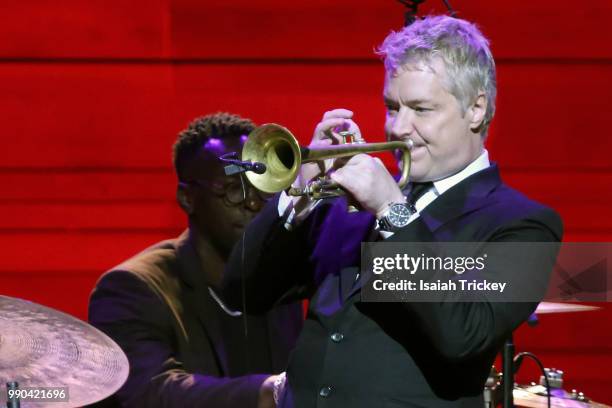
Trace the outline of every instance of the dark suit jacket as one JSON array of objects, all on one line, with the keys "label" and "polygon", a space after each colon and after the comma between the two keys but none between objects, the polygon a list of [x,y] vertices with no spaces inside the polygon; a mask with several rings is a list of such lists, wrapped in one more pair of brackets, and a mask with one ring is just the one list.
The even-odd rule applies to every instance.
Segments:
[{"label": "dark suit jacket", "polygon": [[195,406],[218,407],[256,407],[260,385],[269,374],[283,371],[286,367],[289,350],[293,347],[302,323],[302,311],[299,303],[280,307],[264,315],[248,315],[246,337],[243,317],[230,317],[209,294],[199,258],[184,233],[179,239],[165,241],[149,248],[103,275],[92,292],[89,308],[89,321],[117,342],[126,354],[130,364],[130,374],[125,384],[116,394],[101,405],[113,405],[159,407],[182,407]]},{"label": "dark suit jacket", "polygon": [[[538,302],[513,303],[489,302],[420,302],[373,303],[360,301],[360,286],[364,280],[354,284],[360,261],[360,243],[371,238],[374,219],[369,213],[347,213],[345,200],[335,200],[320,205],[298,229],[287,232],[274,204],[264,209],[247,230],[247,237],[259,237],[246,241],[244,257],[249,260],[242,281],[236,272],[237,260],[242,258],[241,245],[235,247],[225,276],[223,293],[228,303],[239,307],[239,294],[245,281],[247,293],[257,293],[248,304],[250,309],[266,310],[276,303],[302,297],[311,297],[306,323],[287,369],[289,387],[281,402],[281,407],[481,407],[484,383],[495,356],[505,338],[533,312]],[[448,190],[421,212],[420,217],[387,240],[393,242],[559,242],[562,234],[561,221],[555,212],[530,200],[502,183],[496,165],[469,177]],[[509,270],[499,270],[494,273],[510,278],[527,263],[519,256]],[[548,261],[557,254],[554,250],[541,257]],[[546,282],[551,268],[541,271]],[[531,281],[517,282],[527,287]]]}]

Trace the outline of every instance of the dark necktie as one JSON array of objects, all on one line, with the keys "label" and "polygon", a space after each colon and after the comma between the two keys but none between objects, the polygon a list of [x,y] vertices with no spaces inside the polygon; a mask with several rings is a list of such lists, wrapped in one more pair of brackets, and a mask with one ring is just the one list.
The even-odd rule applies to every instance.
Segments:
[{"label": "dark necktie", "polygon": [[408,204],[413,208],[414,208],[416,201],[433,186],[433,182],[414,182],[410,185],[412,186],[410,192],[408,196]]}]

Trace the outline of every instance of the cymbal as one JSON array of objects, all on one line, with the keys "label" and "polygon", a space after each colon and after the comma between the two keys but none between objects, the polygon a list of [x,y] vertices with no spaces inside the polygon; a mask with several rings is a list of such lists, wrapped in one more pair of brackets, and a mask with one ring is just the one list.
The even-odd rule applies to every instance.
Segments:
[{"label": "cymbal", "polygon": [[580,312],[596,310],[600,309],[600,307],[569,303],[541,302],[537,307],[535,313],[538,314],[564,313],[575,312]]},{"label": "cymbal", "polygon": [[21,400],[21,407],[75,407],[94,403],[116,392],[126,380],[129,372],[129,364],[125,355],[116,343],[103,333],[90,325],[72,316],[29,301],[4,296],[0,296],[0,387],[3,397],[2,406],[6,403],[6,382],[17,381],[20,389],[27,387],[68,387],[68,402],[32,402]]}]

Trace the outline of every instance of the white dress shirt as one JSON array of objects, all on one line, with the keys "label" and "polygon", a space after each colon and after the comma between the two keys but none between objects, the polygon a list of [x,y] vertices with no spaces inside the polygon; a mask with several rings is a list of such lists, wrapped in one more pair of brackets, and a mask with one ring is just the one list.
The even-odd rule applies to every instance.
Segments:
[{"label": "white dress shirt", "polygon": [[[434,182],[432,187],[420,196],[415,203],[416,212],[411,215],[407,224],[411,223],[420,216],[420,212],[434,201],[441,195],[448,190],[471,175],[487,168],[491,165],[490,164],[487,150],[484,149],[480,156],[459,172],[455,174]],[[388,231],[380,231],[380,233],[383,238],[387,238],[393,235],[395,233]]]}]

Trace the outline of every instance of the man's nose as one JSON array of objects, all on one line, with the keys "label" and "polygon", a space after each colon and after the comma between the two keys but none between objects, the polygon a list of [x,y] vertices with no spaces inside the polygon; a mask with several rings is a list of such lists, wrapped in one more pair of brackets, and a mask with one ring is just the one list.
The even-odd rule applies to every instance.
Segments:
[{"label": "man's nose", "polygon": [[414,127],[413,119],[413,114],[411,110],[404,107],[402,107],[398,112],[395,117],[390,130],[391,134],[394,138],[401,139],[413,133]]}]

